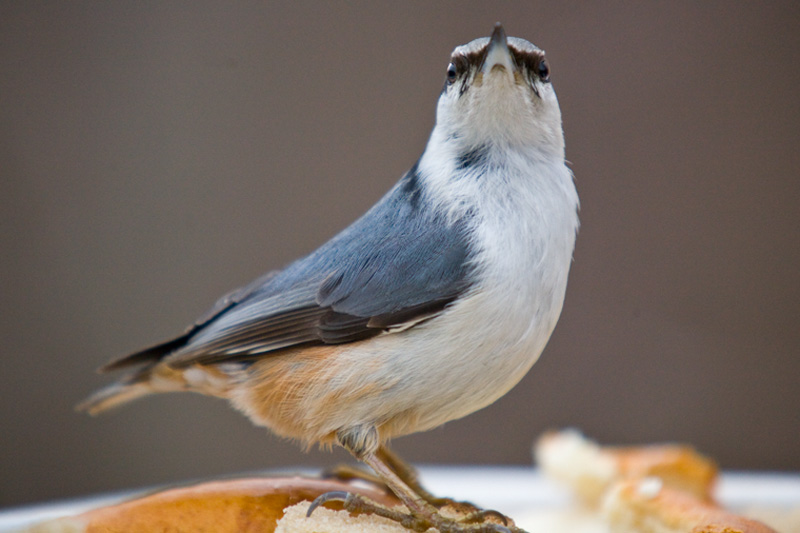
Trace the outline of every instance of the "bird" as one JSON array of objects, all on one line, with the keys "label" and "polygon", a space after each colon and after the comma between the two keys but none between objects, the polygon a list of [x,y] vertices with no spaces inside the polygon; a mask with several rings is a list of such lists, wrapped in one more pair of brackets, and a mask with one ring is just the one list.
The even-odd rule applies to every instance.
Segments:
[{"label": "bird", "polygon": [[436,107],[436,121],[421,157],[371,209],[315,251],[222,297],[184,333],[171,340],[107,363],[100,371],[129,370],[120,380],[95,393],[77,408],[95,414],[150,394],[178,391],[196,392],[224,399],[256,424],[307,447],[340,445],[375,472],[409,509],[407,514],[372,506],[354,494],[321,495],[313,508],[334,499],[344,500],[346,509],[368,508],[422,532],[432,525],[442,531],[497,530],[492,527],[462,523],[443,517],[416,479],[415,472],[392,454],[387,445],[394,438],[434,428],[493,404],[519,382],[539,358],[561,314],[579,223],[579,201],[572,173],[566,162],[561,113],[544,51],[522,38],[508,37],[499,22],[490,34],[453,49]]}]

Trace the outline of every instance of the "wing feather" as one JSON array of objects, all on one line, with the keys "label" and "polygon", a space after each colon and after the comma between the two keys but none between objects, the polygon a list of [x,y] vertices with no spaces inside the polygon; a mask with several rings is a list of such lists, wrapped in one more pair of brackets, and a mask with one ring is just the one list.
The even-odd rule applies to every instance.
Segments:
[{"label": "wing feather", "polygon": [[291,347],[308,344],[337,344],[357,341],[386,332],[401,331],[433,317],[469,289],[470,253],[469,217],[446,221],[423,207],[421,181],[415,166],[381,201],[352,225],[316,251],[279,272],[266,275],[248,286],[224,297],[182,336],[114,363],[109,368],[162,359],[175,367],[256,358]]}]

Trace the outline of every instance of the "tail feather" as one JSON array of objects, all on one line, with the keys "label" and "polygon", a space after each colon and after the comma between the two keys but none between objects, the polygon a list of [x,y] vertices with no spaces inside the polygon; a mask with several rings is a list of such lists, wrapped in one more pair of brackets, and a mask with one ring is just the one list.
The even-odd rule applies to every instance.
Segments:
[{"label": "tail feather", "polygon": [[153,388],[151,384],[146,381],[136,380],[138,381],[128,382],[122,381],[114,383],[96,392],[88,398],[76,406],[76,410],[84,412],[94,416],[106,411],[120,406],[142,397],[156,392]]},{"label": "tail feather", "polygon": [[101,373],[105,373],[125,368],[142,364],[152,364],[158,362],[165,356],[185,345],[190,335],[189,333],[171,340],[145,349],[112,361],[97,369]]},{"label": "tail feather", "polygon": [[160,363],[144,367],[101,389],[76,406],[76,410],[95,415],[122,405],[147,395],[183,391],[195,392],[211,396],[227,398],[231,375],[213,367],[196,367],[189,369],[175,369],[164,363]]}]

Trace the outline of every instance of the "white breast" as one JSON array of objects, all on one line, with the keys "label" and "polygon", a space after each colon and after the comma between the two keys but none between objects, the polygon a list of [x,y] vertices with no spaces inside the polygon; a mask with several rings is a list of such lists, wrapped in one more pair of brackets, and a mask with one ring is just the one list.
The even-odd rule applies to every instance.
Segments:
[{"label": "white breast", "polygon": [[[538,358],[551,334],[561,312],[578,224],[577,211],[578,201],[571,174],[562,162],[548,162],[505,152],[502,165],[480,179],[443,179],[437,183],[434,175],[428,183],[437,188],[435,195],[455,213],[467,205],[474,216],[475,282],[473,290],[438,317],[403,333],[376,338],[369,357],[382,359],[386,366],[382,369],[391,385],[385,392],[382,403],[371,407],[378,410],[392,406],[385,418],[396,417],[398,412],[411,413],[406,428],[397,420],[392,426],[392,434],[397,435],[433,428],[447,421],[462,417],[490,404],[510,390],[527,372]],[[443,169],[442,176],[453,176],[452,169]]]}]

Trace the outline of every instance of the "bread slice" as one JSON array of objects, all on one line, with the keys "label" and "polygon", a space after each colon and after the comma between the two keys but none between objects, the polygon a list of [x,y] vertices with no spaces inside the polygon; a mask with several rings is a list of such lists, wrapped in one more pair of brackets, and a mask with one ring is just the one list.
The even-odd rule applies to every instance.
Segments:
[{"label": "bread slice", "polygon": [[665,485],[659,478],[646,478],[637,480],[629,480],[618,482],[609,491],[601,508],[609,526],[610,533],[777,533],[773,529],[760,522],[733,514],[709,502],[700,500],[690,494]]},{"label": "bread slice", "polygon": [[[256,478],[209,482],[187,487],[166,490],[115,505],[92,510],[82,514],[41,523],[29,529],[30,533],[102,533],[200,532],[230,533],[247,532],[271,533],[286,508],[303,501],[310,502],[321,494],[331,491],[348,491],[358,493],[384,505],[393,506],[399,504],[395,497],[386,493],[360,484],[300,477],[284,478]],[[336,507],[336,502],[331,502],[330,507]]]},{"label": "bread slice", "polygon": [[703,501],[712,501],[712,495],[718,472],[716,464],[687,445],[665,444],[636,447],[602,447],[574,430],[546,433],[540,438],[535,449],[536,460],[545,474],[569,487],[582,502],[593,508],[598,506],[607,490],[617,481],[655,476],[661,479],[664,485],[686,492]]}]

